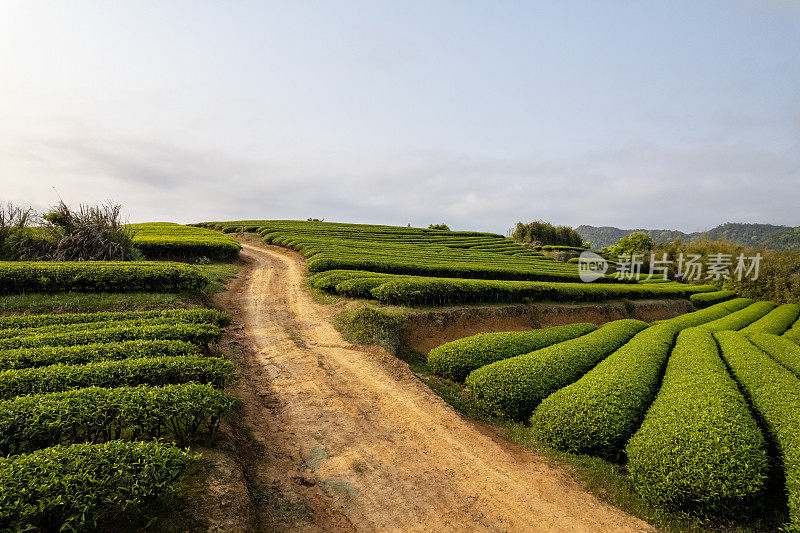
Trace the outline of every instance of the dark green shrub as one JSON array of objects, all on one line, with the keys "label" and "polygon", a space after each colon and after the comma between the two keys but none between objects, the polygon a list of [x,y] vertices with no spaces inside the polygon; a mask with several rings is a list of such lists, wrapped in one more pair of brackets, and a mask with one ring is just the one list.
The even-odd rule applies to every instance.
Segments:
[{"label": "dark green shrub", "polygon": [[463,381],[469,373],[476,369],[494,362],[537,350],[584,335],[597,329],[595,325],[587,323],[579,323],[540,329],[517,332],[487,333],[471,336],[446,343],[431,350],[427,358],[428,364],[432,372],[455,381]]},{"label": "dark green shrub", "polygon": [[74,331],[61,334],[50,332],[44,335],[29,335],[0,339],[0,350],[23,348],[32,348],[44,346],[69,346],[94,343],[117,342],[132,340],[179,340],[202,345],[218,341],[221,336],[221,330],[216,326],[209,324],[182,324],[163,324],[128,327],[121,325],[110,325],[105,328],[81,331]]},{"label": "dark green shrub", "polygon": [[233,362],[220,358],[202,358],[191,356],[132,359],[75,365],[58,364],[42,367],[0,371],[0,399],[4,400],[27,394],[39,394],[63,391],[91,386],[106,387],[133,386],[144,384],[155,385],[162,385],[192,382],[207,383],[222,387],[233,374]]},{"label": "dark green shrub", "polygon": [[542,441],[558,449],[580,453],[588,453],[605,457],[614,457],[637,428],[657,391],[661,374],[678,332],[674,325],[659,324],[640,332],[626,344],[603,360],[576,382],[555,392],[544,400],[534,411],[531,422],[534,435]]},{"label": "dark green shrub", "polygon": [[34,348],[22,348],[0,351],[0,370],[27,368],[46,366],[60,363],[71,365],[105,361],[151,357],[200,356],[201,352],[197,345],[182,341],[168,340],[134,340],[119,342],[86,344],[73,346],[45,346]]},{"label": "dark green shrub", "polygon": [[102,521],[112,521],[118,524],[121,519],[136,516],[148,504],[175,495],[177,481],[189,465],[199,457],[159,442],[146,443],[113,441],[105,444],[82,444],[52,447],[29,454],[0,459],[0,530],[7,531],[45,530],[50,531],[91,531]]},{"label": "dark green shrub", "polygon": [[176,322],[195,323],[211,323],[221,327],[230,326],[231,320],[227,314],[221,311],[210,309],[170,309],[168,310],[109,312],[80,313],[41,314],[35,315],[16,315],[0,317],[0,330],[15,328],[35,328],[59,324],[72,324],[100,322],[129,321],[151,319],[172,319]]},{"label": "dark green shrub", "polygon": [[789,530],[800,530],[800,380],[791,372],[773,360],[769,356],[749,342],[746,336],[739,332],[721,331],[714,334],[721,349],[722,355],[735,378],[741,386],[777,448],[780,463],[784,476],[791,524]]},{"label": "dark green shrub", "polygon": [[655,505],[675,511],[688,511],[703,514],[728,514],[745,504],[752,503],[765,487],[769,465],[765,440],[745,400],[720,357],[716,342],[710,332],[701,328],[691,328],[681,332],[669,359],[661,387],[640,428],[627,444],[628,468],[637,491]]},{"label": "dark green shrub", "polygon": [[0,294],[14,294],[30,292],[44,292],[48,293],[73,291],[80,292],[167,292],[196,291],[205,287],[209,282],[208,277],[196,267],[180,263],[150,262],[111,262],[80,261],[76,262],[0,262]]},{"label": "dark green shrub", "polygon": [[0,454],[19,454],[59,444],[70,444],[84,442],[102,442],[119,439],[132,440],[167,437],[177,439],[180,444],[187,444],[199,435],[210,433],[215,429],[221,416],[233,407],[234,401],[230,395],[207,385],[191,383],[158,387],[149,386],[106,388],[93,387],[64,392],[29,395],[0,403]]},{"label": "dark green shrub", "polygon": [[637,320],[625,319],[608,323],[586,335],[526,354],[495,362],[471,372],[465,382],[477,406],[484,411],[494,415],[517,420],[525,419],[539,402],[555,391],[573,382],[608,355],[627,342],[640,331],[648,327],[646,323]]}]

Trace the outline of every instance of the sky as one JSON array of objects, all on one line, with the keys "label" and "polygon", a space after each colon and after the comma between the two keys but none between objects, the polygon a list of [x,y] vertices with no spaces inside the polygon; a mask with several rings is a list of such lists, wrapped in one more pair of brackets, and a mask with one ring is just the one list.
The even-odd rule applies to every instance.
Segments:
[{"label": "sky", "polygon": [[704,230],[728,221],[800,226],[800,0],[614,1],[337,1],[72,1],[0,0],[0,199],[44,209],[62,199],[68,204],[118,202],[131,221],[163,220],[302,219],[423,226],[446,222],[451,228],[504,232],[518,221],[547,220],[557,224]]}]

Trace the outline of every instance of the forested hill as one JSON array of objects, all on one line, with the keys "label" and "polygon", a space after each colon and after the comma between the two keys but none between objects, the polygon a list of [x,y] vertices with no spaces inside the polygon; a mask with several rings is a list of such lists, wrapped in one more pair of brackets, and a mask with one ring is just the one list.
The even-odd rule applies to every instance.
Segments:
[{"label": "forested hill", "polygon": [[767,224],[741,223],[726,223],[704,232],[686,233],[674,230],[622,229],[614,227],[598,227],[582,225],[576,229],[583,239],[591,243],[592,249],[597,249],[614,244],[620,239],[634,232],[643,232],[649,235],[656,243],[672,241],[676,238],[680,238],[685,241],[690,241],[705,237],[713,240],[724,239],[740,244],[753,247],[780,250],[800,251],[800,227],[792,227]]}]

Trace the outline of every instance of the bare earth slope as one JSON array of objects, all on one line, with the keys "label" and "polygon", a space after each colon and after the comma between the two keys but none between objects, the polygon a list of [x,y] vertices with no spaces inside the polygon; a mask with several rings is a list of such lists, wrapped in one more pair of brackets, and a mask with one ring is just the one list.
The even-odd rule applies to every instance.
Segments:
[{"label": "bare earth slope", "polygon": [[246,405],[254,399],[245,398],[247,422],[253,426],[256,438],[267,438],[267,432],[278,430],[277,444],[285,472],[284,481],[293,482],[311,503],[315,524],[304,529],[374,531],[651,531],[652,527],[598,500],[546,460],[501,439],[464,418],[415,377],[405,364],[381,350],[351,345],[331,326],[332,310],[316,303],[304,288],[305,264],[299,254],[275,247],[245,244],[242,256],[248,265],[223,299],[244,326],[242,338],[254,360],[240,365],[240,372],[249,375],[253,396],[270,397],[269,417],[261,406]]}]

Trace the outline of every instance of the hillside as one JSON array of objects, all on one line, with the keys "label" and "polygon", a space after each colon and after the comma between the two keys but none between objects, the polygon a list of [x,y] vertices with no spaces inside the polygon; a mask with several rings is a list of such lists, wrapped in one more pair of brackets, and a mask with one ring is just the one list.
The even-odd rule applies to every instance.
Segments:
[{"label": "hillside", "polygon": [[704,232],[685,233],[677,230],[658,229],[654,230],[644,229],[622,229],[608,226],[600,227],[581,225],[576,229],[583,239],[591,243],[592,249],[598,249],[614,244],[620,239],[634,232],[643,232],[649,235],[656,243],[667,242],[679,238],[685,241],[690,241],[705,237],[713,240],[724,239],[747,246],[783,251],[800,251],[800,227],[794,227],[765,224],[743,223],[726,223]]}]

